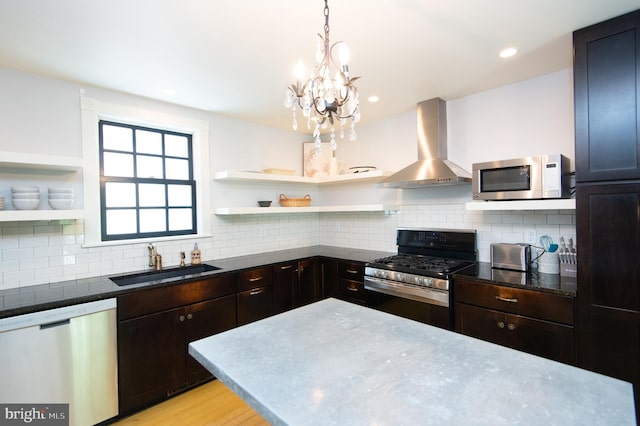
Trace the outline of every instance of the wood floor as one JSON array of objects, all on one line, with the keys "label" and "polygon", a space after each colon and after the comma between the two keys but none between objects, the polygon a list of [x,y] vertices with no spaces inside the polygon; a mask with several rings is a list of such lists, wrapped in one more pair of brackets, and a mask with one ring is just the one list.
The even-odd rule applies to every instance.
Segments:
[{"label": "wood floor", "polygon": [[160,425],[164,426],[177,425],[183,426],[216,425],[223,425],[227,426],[238,425],[261,426],[270,424],[245,403],[219,380],[213,381],[143,411],[121,420],[115,423],[116,426],[152,426]]}]

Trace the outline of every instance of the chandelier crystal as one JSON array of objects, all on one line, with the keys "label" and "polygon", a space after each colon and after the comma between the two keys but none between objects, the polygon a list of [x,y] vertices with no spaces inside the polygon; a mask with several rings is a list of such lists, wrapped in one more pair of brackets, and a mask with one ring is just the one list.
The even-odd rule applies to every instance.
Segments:
[{"label": "chandelier crystal", "polygon": [[[298,62],[296,69],[296,82],[286,89],[285,107],[292,109],[292,128],[297,131],[296,111],[300,109],[307,122],[307,129],[313,128],[313,134],[316,151],[321,149],[320,129],[330,128],[330,142],[331,148],[334,152],[337,146],[335,139],[336,126],[340,126],[338,130],[341,139],[345,136],[344,126],[348,123],[349,129],[349,139],[354,142],[357,138],[354,125],[360,120],[359,97],[357,89],[353,83],[360,77],[350,77],[348,64],[349,54],[347,47],[341,40],[330,45],[329,30],[329,13],[328,0],[325,0],[324,14],[325,18],[324,35],[318,34],[319,38],[316,55],[317,64],[306,80],[302,61]],[[339,63],[335,61],[333,52],[337,50]]]}]

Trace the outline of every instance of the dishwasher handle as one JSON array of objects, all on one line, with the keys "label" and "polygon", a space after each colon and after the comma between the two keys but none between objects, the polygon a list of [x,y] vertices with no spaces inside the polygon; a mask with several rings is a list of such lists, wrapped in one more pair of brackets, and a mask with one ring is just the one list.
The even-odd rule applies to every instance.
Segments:
[{"label": "dishwasher handle", "polygon": [[62,320],[39,325],[40,330],[46,329],[53,328],[70,324],[70,319],[64,319]]}]

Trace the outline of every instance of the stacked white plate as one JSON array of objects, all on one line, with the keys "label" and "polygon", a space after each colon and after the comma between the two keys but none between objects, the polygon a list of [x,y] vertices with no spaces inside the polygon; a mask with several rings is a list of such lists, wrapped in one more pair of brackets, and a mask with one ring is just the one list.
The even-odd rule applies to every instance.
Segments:
[{"label": "stacked white plate", "polygon": [[0,210],[3,210],[4,208],[4,197],[2,196],[0,196]]},{"label": "stacked white plate", "polygon": [[12,204],[16,210],[33,210],[38,208],[40,203],[40,193],[38,187],[30,186],[11,186],[12,198]]},{"label": "stacked white plate", "polygon": [[72,188],[48,188],[48,202],[51,208],[57,210],[64,210],[71,209],[74,203],[74,196]]}]

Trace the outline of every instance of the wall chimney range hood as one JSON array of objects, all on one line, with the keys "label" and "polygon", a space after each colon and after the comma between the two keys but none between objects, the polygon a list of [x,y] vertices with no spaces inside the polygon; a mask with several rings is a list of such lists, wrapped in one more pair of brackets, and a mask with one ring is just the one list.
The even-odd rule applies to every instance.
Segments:
[{"label": "wall chimney range hood", "polygon": [[435,98],[418,103],[417,110],[418,156],[418,161],[395,173],[378,184],[382,187],[399,188],[421,188],[429,186],[437,186],[463,184],[471,183],[471,174],[447,159],[447,135],[446,102],[439,98]]}]

